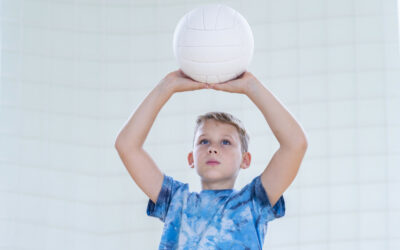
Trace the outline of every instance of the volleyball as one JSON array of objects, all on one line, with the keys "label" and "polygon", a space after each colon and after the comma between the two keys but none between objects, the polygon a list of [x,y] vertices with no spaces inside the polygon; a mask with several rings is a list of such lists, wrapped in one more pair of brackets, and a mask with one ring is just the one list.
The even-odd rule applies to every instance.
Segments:
[{"label": "volleyball", "polygon": [[184,73],[196,81],[208,83],[221,83],[235,78],[246,71],[252,59],[254,47],[254,41],[252,31],[250,26],[244,17],[238,12],[229,6],[222,4],[209,4],[194,9],[185,14],[179,21],[175,29],[173,37],[173,52],[180,68]]}]

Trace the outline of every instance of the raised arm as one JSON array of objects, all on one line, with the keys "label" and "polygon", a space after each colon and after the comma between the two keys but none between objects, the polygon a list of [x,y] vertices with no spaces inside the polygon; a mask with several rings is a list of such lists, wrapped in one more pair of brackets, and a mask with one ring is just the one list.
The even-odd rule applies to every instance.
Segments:
[{"label": "raised arm", "polygon": [[307,139],[305,134],[300,125],[279,100],[250,72],[244,72],[242,75],[235,79],[222,84],[210,84],[212,89],[247,95],[255,105],[259,108],[279,143],[280,147],[273,156],[269,163],[261,175],[261,181],[263,186],[267,193],[269,199],[272,206],[278,201],[280,197],[293,181],[297,173],[307,148]]},{"label": "raised arm", "polygon": [[174,93],[179,92],[207,88],[207,84],[196,82],[186,77],[179,70],[170,73],[157,84],[155,88],[150,92],[130,118],[119,133],[115,142],[115,146],[121,159],[134,181],[151,200],[156,203],[163,181],[163,174],[156,164],[147,152],[143,149],[143,145],[148,134],[159,112],[164,105]]},{"label": "raised arm", "polygon": [[301,163],[306,151],[308,144],[306,136],[301,126],[284,106],[261,82],[254,78],[255,82],[252,83],[246,93],[247,95],[261,111],[280,145],[279,149],[275,153],[265,169],[261,175],[261,181],[267,193],[272,207],[277,202],[283,193],[293,181],[296,176]]}]

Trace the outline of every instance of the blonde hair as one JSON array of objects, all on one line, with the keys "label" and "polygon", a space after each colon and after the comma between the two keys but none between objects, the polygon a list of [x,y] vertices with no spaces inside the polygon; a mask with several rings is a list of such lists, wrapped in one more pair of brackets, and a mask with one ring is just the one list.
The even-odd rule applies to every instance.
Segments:
[{"label": "blonde hair", "polygon": [[239,135],[241,145],[241,149],[242,153],[247,152],[248,152],[248,146],[250,138],[244,127],[242,122],[231,114],[223,112],[209,112],[205,114],[198,116],[194,132],[193,145],[195,139],[198,128],[207,120],[213,119],[214,120],[219,122],[233,125],[237,130]]}]

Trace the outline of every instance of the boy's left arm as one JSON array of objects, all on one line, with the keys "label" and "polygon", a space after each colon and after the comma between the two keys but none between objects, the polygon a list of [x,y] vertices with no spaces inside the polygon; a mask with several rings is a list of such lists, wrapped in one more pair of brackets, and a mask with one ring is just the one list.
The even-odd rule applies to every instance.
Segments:
[{"label": "boy's left arm", "polygon": [[261,111],[280,145],[279,149],[276,151],[265,169],[261,175],[261,180],[270,200],[271,206],[274,206],[284,192],[293,181],[296,176],[301,163],[306,151],[308,145],[306,136],[301,126],[290,113],[268,89],[254,77],[254,82],[251,83],[246,94],[255,104]]},{"label": "boy's left arm", "polygon": [[274,206],[275,204],[293,181],[296,176],[301,163],[306,151],[308,144],[306,135],[300,125],[290,113],[268,89],[257,79],[249,72],[245,72],[241,77],[225,83],[212,85],[213,89],[237,93],[241,93],[247,95],[260,110],[264,116],[273,133],[279,142],[280,146],[273,156],[265,169],[261,175],[261,181],[263,186],[267,193],[271,206]]}]

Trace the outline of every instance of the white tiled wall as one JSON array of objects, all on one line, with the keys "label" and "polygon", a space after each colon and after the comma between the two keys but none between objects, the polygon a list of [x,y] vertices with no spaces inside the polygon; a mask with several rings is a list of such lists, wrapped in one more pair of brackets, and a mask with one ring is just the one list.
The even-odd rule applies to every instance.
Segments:
[{"label": "white tiled wall", "polygon": [[[92,0],[1,0],[0,161],[0,249],[157,249],[163,226],[160,220],[146,216],[147,198],[129,176],[114,147],[116,136],[127,119],[162,77],[177,67],[172,51],[172,36],[176,23],[183,14],[206,1]],[[308,135],[309,147],[297,177],[284,194],[287,208],[285,217],[270,222],[264,248],[276,250],[353,250],[400,249],[400,115],[400,64],[398,3],[394,0],[253,0],[245,1],[221,1],[239,11],[251,25],[255,40],[255,52],[250,70],[279,98],[302,125]],[[164,172],[183,182],[189,182],[194,192],[200,189],[199,177],[187,165],[187,154],[191,149],[195,117],[208,111],[221,110],[232,113],[244,122],[251,136],[249,149],[253,156],[251,168],[240,173],[235,188],[239,189],[262,171],[279,146],[261,113],[253,103],[244,96],[207,90],[196,92],[179,93],[173,96],[160,112],[146,141],[145,148]],[[165,133],[165,127],[172,127],[171,133]]]}]

